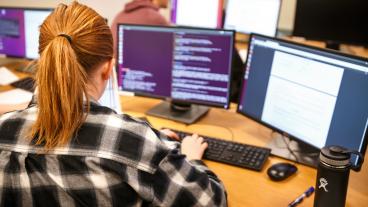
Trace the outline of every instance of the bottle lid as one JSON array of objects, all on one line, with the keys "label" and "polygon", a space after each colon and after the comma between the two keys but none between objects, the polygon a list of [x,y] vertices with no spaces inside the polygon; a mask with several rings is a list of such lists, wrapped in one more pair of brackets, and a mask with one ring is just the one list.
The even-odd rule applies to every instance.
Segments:
[{"label": "bottle lid", "polygon": [[325,147],[321,149],[320,158],[321,161],[329,165],[339,167],[344,167],[350,165],[350,159],[351,155],[349,151],[349,150],[339,146],[328,146],[330,147]]}]

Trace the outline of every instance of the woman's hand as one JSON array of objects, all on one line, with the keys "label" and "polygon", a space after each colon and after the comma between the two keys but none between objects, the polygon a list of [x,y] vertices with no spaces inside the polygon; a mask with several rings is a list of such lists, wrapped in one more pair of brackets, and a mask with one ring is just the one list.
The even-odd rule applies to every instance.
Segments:
[{"label": "woman's hand", "polygon": [[186,137],[182,140],[181,149],[182,154],[186,155],[188,160],[198,160],[202,159],[204,152],[208,146],[208,145],[204,140],[203,138],[198,136],[197,134],[193,134],[192,136],[188,136]]}]

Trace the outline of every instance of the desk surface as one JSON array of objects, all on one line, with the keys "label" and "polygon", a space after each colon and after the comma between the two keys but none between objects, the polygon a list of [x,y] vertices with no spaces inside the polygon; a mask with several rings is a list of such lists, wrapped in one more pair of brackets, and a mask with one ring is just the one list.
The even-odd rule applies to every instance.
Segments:
[{"label": "desk surface", "polygon": [[[229,206],[285,206],[294,199],[311,186],[315,186],[316,169],[302,165],[297,164],[298,170],[296,174],[284,181],[280,182],[274,182],[269,179],[266,172],[268,167],[275,163],[284,162],[287,160],[271,156],[262,171],[258,172],[215,162],[209,161],[204,161],[220,178],[225,184],[228,194]],[[212,108],[207,115],[194,124],[187,125],[168,120],[150,116],[146,116],[155,129],[165,127],[192,132],[209,136],[222,138],[228,140],[232,140],[243,143],[264,146],[272,139],[272,130],[265,127],[235,112],[235,105],[232,105],[230,110]],[[352,172],[351,171],[347,198],[347,207],[361,206],[368,203],[368,165],[366,162],[360,173]],[[138,97],[133,97],[121,96],[121,102],[124,113],[136,116],[145,116],[145,112],[156,104],[158,104],[160,100]],[[312,197],[305,199],[300,206],[313,206],[314,194]],[[368,159],[367,152],[366,159]]]},{"label": "desk surface", "polygon": [[[205,161],[208,166],[218,175],[225,184],[228,194],[228,199],[230,207],[245,206],[285,206],[308,188],[315,185],[316,170],[313,168],[297,164],[298,172],[287,180],[280,182],[274,182],[269,179],[266,173],[267,168],[275,163],[287,161],[280,158],[271,156],[261,172],[258,172],[236,167],[210,161]],[[149,116],[147,118],[155,128],[169,127],[170,128],[226,139],[253,145],[264,146],[272,139],[272,130],[269,129],[235,112],[235,105],[232,105],[230,110],[216,109],[211,109],[207,115],[193,125],[187,125],[167,120]],[[368,205],[368,164],[364,163],[361,172],[357,173],[352,171],[350,176],[346,207],[351,207],[364,206]],[[137,97],[131,97],[121,96],[121,103],[125,113],[135,116],[145,116],[145,112],[156,104],[161,101],[152,99]],[[368,50],[361,47],[353,47],[354,53],[360,56],[368,57]],[[312,197],[305,199],[300,206],[313,206],[314,193]],[[0,91],[6,91],[13,87],[7,86],[0,86]],[[323,44],[316,42],[308,42],[308,44],[323,47]],[[244,49],[247,45],[239,43],[236,48]],[[364,158],[368,163],[368,152]],[[20,78],[24,76],[24,74],[19,73]]]}]

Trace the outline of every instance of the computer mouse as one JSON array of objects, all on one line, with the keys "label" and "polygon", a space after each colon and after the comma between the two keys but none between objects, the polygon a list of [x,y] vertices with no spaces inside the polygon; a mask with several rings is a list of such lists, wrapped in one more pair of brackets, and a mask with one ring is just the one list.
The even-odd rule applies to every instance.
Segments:
[{"label": "computer mouse", "polygon": [[271,180],[276,181],[281,181],[287,178],[296,172],[297,172],[297,168],[295,165],[288,163],[277,163],[268,168],[267,173]]}]

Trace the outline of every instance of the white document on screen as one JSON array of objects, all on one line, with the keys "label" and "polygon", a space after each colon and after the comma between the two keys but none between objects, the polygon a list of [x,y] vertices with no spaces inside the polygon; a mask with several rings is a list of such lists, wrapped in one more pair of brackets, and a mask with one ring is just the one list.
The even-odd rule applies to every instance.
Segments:
[{"label": "white document on screen", "polygon": [[220,0],[177,0],[176,24],[181,25],[199,27],[216,28],[219,20],[219,8]]},{"label": "white document on screen", "polygon": [[51,12],[52,11],[33,11],[35,10],[30,11],[26,10],[24,15],[25,23],[25,34],[28,34],[24,37],[26,38],[25,43],[26,41],[26,57],[34,59],[38,58],[38,52],[39,40],[38,42],[39,34],[39,30],[40,26],[46,18]]},{"label": "white document on screen", "polygon": [[227,29],[234,29],[239,32],[248,33],[256,33],[270,36],[274,36],[276,32],[278,20],[281,1],[279,0],[229,0],[227,5],[225,22],[224,27]]},{"label": "white document on screen", "polygon": [[323,147],[326,141],[343,74],[344,69],[335,66],[300,57],[282,52],[276,51],[273,62],[262,117],[263,121],[272,125],[319,148]]}]

